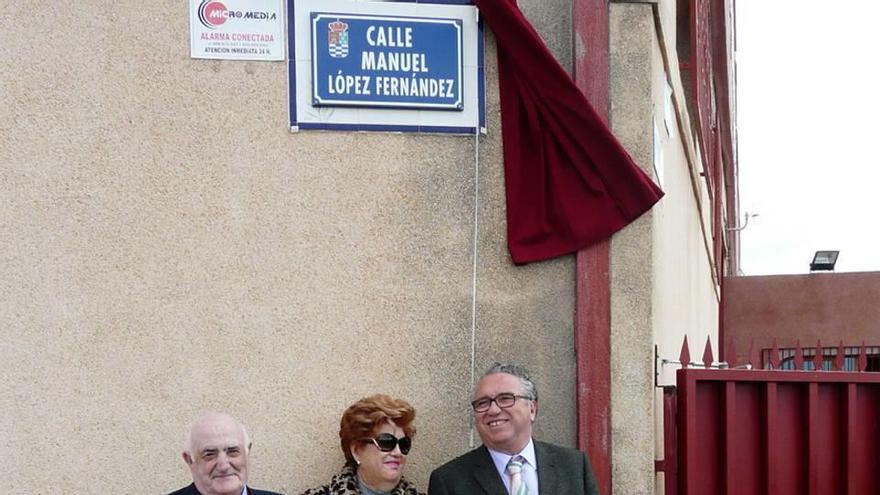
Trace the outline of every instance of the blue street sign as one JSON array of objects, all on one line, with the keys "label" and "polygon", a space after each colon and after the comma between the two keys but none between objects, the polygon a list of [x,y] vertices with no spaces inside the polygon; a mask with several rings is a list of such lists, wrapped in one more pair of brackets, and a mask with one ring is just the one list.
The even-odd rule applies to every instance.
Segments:
[{"label": "blue street sign", "polygon": [[463,107],[462,82],[463,65],[462,54],[462,22],[457,19],[384,16],[313,12],[311,16],[312,96],[314,106],[343,106],[428,109],[461,111]]}]

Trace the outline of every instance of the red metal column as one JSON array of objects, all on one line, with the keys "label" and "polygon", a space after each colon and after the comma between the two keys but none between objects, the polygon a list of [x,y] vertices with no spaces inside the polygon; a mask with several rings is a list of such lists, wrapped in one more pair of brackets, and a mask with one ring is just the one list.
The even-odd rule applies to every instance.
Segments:
[{"label": "red metal column", "polygon": [[[576,280],[577,295],[575,321],[575,341],[577,365],[577,401],[578,447],[589,454],[602,494],[611,494],[611,424],[610,391],[611,385],[610,362],[610,243],[606,241],[580,251],[577,255]],[[608,0],[574,0],[572,9],[574,68],[575,82],[604,120],[608,120],[609,93],[608,82],[609,75]]]},{"label": "red metal column", "polygon": [[611,416],[610,397],[611,393],[610,374],[610,301],[609,246],[606,241],[599,245],[580,251],[577,256],[577,300],[575,324],[575,339],[577,367],[578,448],[588,453],[603,494],[611,494]]},{"label": "red metal column", "polygon": [[765,493],[772,494],[779,493],[777,480],[778,472],[777,466],[782,461],[779,456],[781,446],[777,445],[778,438],[777,429],[777,384],[774,382],[767,382],[765,392],[764,414],[765,420],[765,456],[766,478]]},{"label": "red metal column", "polygon": [[688,375],[688,370],[678,370],[677,375],[677,385],[679,397],[678,419],[679,437],[679,485],[681,495],[701,495],[696,481],[697,477],[696,468],[699,457],[697,431],[697,381],[692,375]]},{"label": "red metal column", "polygon": [[735,422],[736,416],[736,382],[729,381],[724,384],[724,397],[723,401],[724,413],[723,419],[724,437],[724,495],[735,495],[738,493],[737,481],[737,471],[739,459],[736,458],[737,451],[736,446],[737,430]]},{"label": "red metal column", "polygon": [[678,476],[678,432],[677,389],[673,386],[665,386],[663,389],[663,405],[664,457],[663,461],[657,461],[658,464],[662,464],[662,470],[664,474],[664,491],[665,495],[678,495],[679,491]]},{"label": "red metal column", "polygon": [[845,482],[844,493],[848,495],[857,495],[863,492],[859,486],[859,478],[862,473],[859,464],[859,442],[862,434],[857,419],[857,383],[846,383],[844,410],[844,431],[846,443],[844,447],[845,457]]},{"label": "red metal column", "polygon": [[[820,460],[818,454],[821,447],[817,441],[817,437],[816,432],[819,428],[818,411],[819,413],[819,387],[817,382],[811,382],[808,384],[807,407],[807,453],[806,451],[808,473],[807,477],[808,485],[807,495],[821,495],[819,479],[820,467]],[[821,364],[821,355],[816,362]]]}]

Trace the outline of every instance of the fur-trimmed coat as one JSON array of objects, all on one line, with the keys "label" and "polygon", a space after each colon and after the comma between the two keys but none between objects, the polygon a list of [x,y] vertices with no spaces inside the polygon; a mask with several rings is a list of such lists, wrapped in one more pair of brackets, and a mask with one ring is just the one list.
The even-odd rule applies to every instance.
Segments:
[{"label": "fur-trimmed coat", "polygon": [[[307,490],[299,495],[361,495],[358,483],[358,479],[354,471],[350,466],[346,465],[340,472],[332,477],[329,484],[317,487]],[[391,491],[391,495],[426,495],[417,488],[403,477],[396,487]]]}]

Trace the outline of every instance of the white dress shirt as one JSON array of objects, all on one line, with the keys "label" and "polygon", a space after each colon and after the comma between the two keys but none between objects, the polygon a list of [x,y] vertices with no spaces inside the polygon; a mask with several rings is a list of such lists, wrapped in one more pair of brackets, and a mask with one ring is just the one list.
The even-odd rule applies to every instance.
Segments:
[{"label": "white dress shirt", "polygon": [[510,479],[507,470],[507,465],[511,458],[517,455],[522,456],[525,460],[522,467],[522,480],[527,485],[529,495],[539,495],[538,488],[537,463],[532,439],[530,439],[527,445],[518,454],[510,455],[500,452],[487,447],[497,470],[501,478],[508,493],[510,493]]}]

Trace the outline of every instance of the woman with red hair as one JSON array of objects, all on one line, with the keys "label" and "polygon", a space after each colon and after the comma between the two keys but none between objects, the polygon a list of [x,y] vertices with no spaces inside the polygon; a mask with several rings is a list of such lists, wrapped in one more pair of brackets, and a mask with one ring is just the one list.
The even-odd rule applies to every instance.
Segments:
[{"label": "woman with red hair", "polygon": [[307,490],[300,495],[424,495],[402,476],[415,431],[414,423],[415,409],[407,402],[387,395],[377,394],[362,399],[351,405],[344,413],[341,420],[339,436],[346,463],[341,472],[333,476],[329,484]]}]

